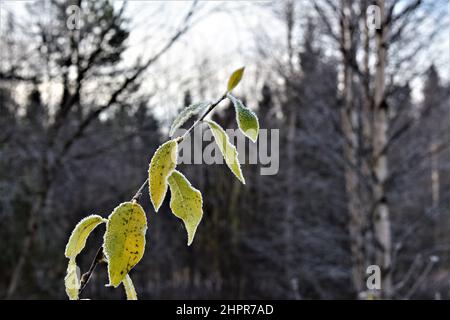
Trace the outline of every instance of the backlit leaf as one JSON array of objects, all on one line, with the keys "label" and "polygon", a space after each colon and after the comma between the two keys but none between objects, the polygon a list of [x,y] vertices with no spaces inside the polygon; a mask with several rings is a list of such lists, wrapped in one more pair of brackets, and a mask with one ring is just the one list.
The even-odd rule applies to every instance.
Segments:
[{"label": "backlit leaf", "polygon": [[229,79],[227,89],[228,92],[232,91],[239,83],[242,78],[244,71],[245,67],[243,67],[233,72]]},{"label": "backlit leaf", "polygon": [[195,115],[203,113],[210,104],[210,102],[199,102],[201,103],[196,103],[184,108],[175,119],[172,124],[169,132],[169,136],[172,137],[177,129],[181,127],[188,119]]},{"label": "backlit leaf", "polygon": [[176,166],[178,149],[178,145],[176,140],[170,140],[159,147],[156,151],[151,160],[149,168],[149,189],[151,201],[156,211],[159,209],[163,201],[168,188],[167,181],[168,176],[172,173]]},{"label": "backlit leaf", "polygon": [[241,100],[238,99],[230,94],[228,94],[229,99],[232,101],[235,107],[236,114],[236,118],[239,128],[242,132],[245,135],[249,138],[254,142],[256,142],[258,136],[259,128],[259,122],[257,117],[255,113],[244,105]]},{"label": "backlit leaf", "polygon": [[137,298],[137,294],[134,287],[133,283],[129,275],[127,274],[123,280],[122,282],[125,289],[127,300],[138,300]]},{"label": "backlit leaf", "polygon": [[205,122],[207,122],[212,132],[216,142],[224,158],[227,165],[237,178],[245,185],[245,180],[242,173],[238,159],[238,153],[234,145],[230,143],[228,136],[224,130],[220,125],[215,122],[211,120]]},{"label": "backlit leaf", "polygon": [[75,260],[75,258],[71,258],[68,264],[67,273],[64,280],[65,280],[65,289],[68,296],[70,300],[78,300],[78,295],[81,284],[80,285],[80,280],[79,275],[77,272],[77,266]]},{"label": "backlit leaf", "polygon": [[108,262],[109,285],[116,287],[119,285],[128,273],[141,259],[144,253],[145,243],[145,235],[147,228],[146,216],[142,207],[137,202],[125,202],[116,207],[109,217],[104,238],[103,250]]},{"label": "backlit leaf", "polygon": [[168,178],[168,182],[170,187],[171,193],[170,207],[174,215],[183,220],[188,236],[188,246],[192,243],[196,230],[202,218],[203,213],[202,206],[202,197],[201,192],[193,187],[183,174],[175,170]]},{"label": "backlit leaf", "polygon": [[65,256],[68,258],[75,258],[83,249],[85,247],[86,241],[90,233],[100,224],[107,221],[107,220],[98,215],[90,215],[79,222],[73,230],[65,249]]}]

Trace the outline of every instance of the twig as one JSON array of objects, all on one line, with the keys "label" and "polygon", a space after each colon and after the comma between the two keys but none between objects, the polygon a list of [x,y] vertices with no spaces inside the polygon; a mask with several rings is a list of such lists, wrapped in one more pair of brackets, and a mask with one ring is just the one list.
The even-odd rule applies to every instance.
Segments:
[{"label": "twig", "polygon": [[424,269],[422,273],[418,278],[409,291],[405,296],[405,299],[410,299],[413,295],[422,285],[435,264],[439,261],[433,256],[431,256],[428,263]]},{"label": "twig", "polygon": [[203,121],[206,116],[221,102],[227,97],[227,92],[221,96],[217,101],[211,104],[207,110],[200,118],[196,120],[192,126],[182,135],[178,142],[181,143],[179,142],[183,141],[186,136],[202,121]]},{"label": "twig", "polygon": [[91,265],[88,271],[82,275],[81,280],[80,282],[81,286],[79,290],[79,296],[82,293],[89,281],[91,277],[93,272],[98,264],[103,261],[104,256],[103,253],[103,246],[99,246],[101,247],[98,249],[95,257],[91,264]]},{"label": "twig", "polygon": [[199,0],[194,0],[190,8],[183,21],[182,26],[168,41],[164,46],[143,64],[139,66],[137,66],[132,75],[126,78],[113,94],[112,94],[107,102],[103,105],[95,109],[90,113],[87,116],[78,126],[73,135],[65,142],[61,151],[59,157],[64,157],[71,149],[74,144],[84,133],[87,128],[101,113],[109,108],[117,102],[119,97],[130,85],[134,83],[136,79],[165,53],[175,44],[177,40],[189,30],[189,22],[194,14]]},{"label": "twig", "polygon": [[[199,123],[203,121],[206,116],[219,104],[227,97],[227,93],[225,93],[218,99],[208,107],[208,109],[204,112],[202,116],[196,120],[188,130],[180,137],[175,140],[179,143],[181,143],[185,138]],[[139,201],[140,198],[143,190],[147,184],[149,180],[148,177],[142,184],[139,188],[135,194],[132,199],[132,201]]]},{"label": "twig", "polygon": [[143,189],[144,189],[147,184],[149,179],[147,178],[140,187],[135,194],[132,199],[132,201],[136,201],[138,202],[140,197],[141,197]]}]

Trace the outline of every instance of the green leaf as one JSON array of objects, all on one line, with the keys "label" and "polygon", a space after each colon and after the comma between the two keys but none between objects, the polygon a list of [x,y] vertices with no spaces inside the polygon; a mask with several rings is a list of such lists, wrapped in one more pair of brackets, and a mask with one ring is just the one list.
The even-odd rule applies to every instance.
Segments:
[{"label": "green leaf", "polygon": [[199,102],[201,103],[196,103],[184,108],[180,113],[175,119],[172,124],[169,132],[169,136],[172,137],[177,129],[181,127],[187,120],[193,116],[198,114],[203,113],[210,104],[210,102]]},{"label": "green leaf", "polygon": [[65,280],[65,289],[68,296],[70,300],[78,300],[78,298],[79,290],[81,285],[80,281],[79,276],[77,273],[77,266],[75,260],[75,258],[70,258],[68,265],[67,272],[67,273],[64,280]]},{"label": "green leaf", "polygon": [[233,72],[229,79],[227,89],[228,92],[232,91],[239,83],[242,78],[244,71],[245,67],[243,67]]},{"label": "green leaf", "polygon": [[167,181],[168,176],[172,173],[176,166],[178,150],[178,145],[176,140],[170,140],[159,147],[151,160],[149,168],[149,189],[151,201],[156,211],[158,211],[163,201],[168,188]]},{"label": "green leaf", "polygon": [[245,135],[249,138],[254,142],[257,140],[259,131],[259,122],[257,117],[254,112],[243,105],[242,101],[232,95],[229,92],[227,95],[234,105],[236,113],[236,118],[239,128],[242,132]]},{"label": "green leaf", "polygon": [[73,230],[65,249],[65,256],[68,258],[75,258],[83,249],[85,247],[86,241],[89,235],[98,225],[107,221],[107,220],[98,215],[90,215],[79,222]]},{"label": "green leaf", "polygon": [[168,178],[168,182],[170,187],[171,193],[170,207],[174,215],[183,220],[188,236],[188,247],[192,242],[197,228],[203,216],[202,203],[202,197],[201,192],[193,187],[183,174],[175,170]]},{"label": "green leaf", "polygon": [[205,120],[208,124],[212,132],[216,142],[224,158],[227,165],[237,178],[245,185],[245,180],[242,173],[238,159],[238,153],[235,147],[231,144],[227,135],[223,128],[215,122],[211,120]]},{"label": "green leaf", "polygon": [[122,282],[125,289],[127,300],[138,300],[136,291],[135,290],[133,283],[129,275],[127,274],[123,280]]},{"label": "green leaf", "polygon": [[145,235],[147,228],[147,222],[145,213],[142,207],[137,202],[125,202],[116,207],[110,216],[109,216],[103,243],[104,253],[108,261],[108,265],[109,285],[116,287],[119,285],[128,273],[141,259],[144,253],[145,241]]}]

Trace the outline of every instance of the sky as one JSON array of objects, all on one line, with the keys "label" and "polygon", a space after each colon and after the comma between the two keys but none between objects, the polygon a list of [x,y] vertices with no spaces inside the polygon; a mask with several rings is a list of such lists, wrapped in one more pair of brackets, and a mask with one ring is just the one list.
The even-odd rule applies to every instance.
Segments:
[{"label": "sky", "polygon": [[[170,121],[182,104],[183,92],[188,89],[196,88],[192,94],[195,99],[214,99],[222,94],[228,75],[240,66],[246,66],[246,74],[236,93],[245,93],[250,104],[256,103],[260,87],[267,76],[271,76],[264,66],[270,61],[255,53],[268,36],[272,44],[268,54],[279,59],[285,51],[285,28],[283,23],[268,7],[275,4],[274,0],[248,1],[200,1],[194,18],[194,25],[158,62],[147,71],[143,78],[143,87],[153,93],[150,102],[159,118]],[[129,49],[124,53],[125,63],[133,64],[138,57],[146,58],[153,55],[177,29],[191,6],[191,1],[128,1],[126,13],[131,31],[129,40]],[[446,80],[450,79],[450,33],[443,32],[429,45],[433,47],[431,56],[427,55],[419,58],[419,65],[427,66],[431,61],[437,64],[442,77]],[[0,35],[6,13],[13,12],[18,18],[18,22],[26,29],[28,19],[25,3],[47,0],[0,0]],[[303,22],[312,11],[310,1],[299,0],[297,10]],[[419,98],[421,86],[420,80],[413,83],[413,96]],[[449,5],[444,0],[441,10],[446,10],[446,19],[449,19]],[[117,7],[122,5],[124,1],[116,0]],[[327,46],[327,39],[318,39]],[[417,29],[432,27],[425,24]]]},{"label": "sky", "polygon": [[[247,81],[243,81],[237,91],[250,92],[260,86],[260,81],[250,78],[252,74],[254,79],[256,66],[254,54],[255,44],[254,33],[263,28],[269,29],[275,34],[281,27],[279,21],[272,19],[270,12],[258,6],[272,2],[264,0],[254,1],[200,1],[197,11],[193,19],[193,26],[144,76],[144,87],[155,93],[150,102],[155,108],[157,116],[165,118],[169,121],[181,106],[184,91],[193,87],[205,87],[203,95],[193,92],[193,97],[214,99],[222,94],[225,87],[228,75],[241,66],[246,66],[246,77]],[[191,1],[127,1],[126,14],[130,21],[129,26],[131,30],[129,40],[129,48],[124,55],[126,63],[133,64],[139,56],[144,59],[151,56],[163,46],[171,35],[175,33],[192,4]],[[14,13],[19,23],[26,27],[27,16],[26,3],[32,3],[37,0],[21,0],[17,1],[7,0],[0,0],[0,18],[3,22],[8,12]],[[116,4],[119,8],[124,2],[117,0]],[[198,80],[198,74],[204,74],[203,79]],[[221,80],[222,87],[218,87]],[[163,73],[164,77],[157,76]]]}]

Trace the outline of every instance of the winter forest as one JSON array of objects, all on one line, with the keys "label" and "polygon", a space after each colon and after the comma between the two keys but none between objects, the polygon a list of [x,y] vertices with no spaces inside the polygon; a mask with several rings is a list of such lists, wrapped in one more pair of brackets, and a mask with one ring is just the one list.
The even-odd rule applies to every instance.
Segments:
[{"label": "winter forest", "polygon": [[[197,101],[214,100],[223,93],[230,73],[245,65],[245,74],[235,91],[246,105],[258,115],[260,128],[267,130],[256,143],[246,140],[247,156],[241,167],[247,183],[243,186],[224,164],[190,163],[177,165],[203,195],[203,217],[191,246],[186,246],[185,225],[171,213],[167,198],[156,214],[147,195],[140,199],[148,220],[145,256],[130,273],[140,299],[450,299],[450,8],[447,0],[294,0],[228,1],[0,0],[0,253],[0,299],[67,299],[63,284],[68,262],[63,252],[72,230],[80,219],[93,213],[106,218],[119,203],[130,200],[147,176],[150,158],[158,147],[169,138],[169,128],[179,111]],[[124,299],[124,292],[107,287],[106,265],[99,264],[80,298],[101,299]],[[82,271],[87,271],[103,238],[104,226],[100,226],[91,235],[77,262]],[[227,129],[237,129],[233,108],[225,100],[210,117]],[[379,267],[381,289],[367,287],[370,265]],[[202,151],[210,142],[193,138],[189,141]],[[251,149],[259,151],[256,161],[248,161]],[[200,133],[207,135],[208,126],[200,126]],[[266,140],[267,150],[260,150]]]}]

